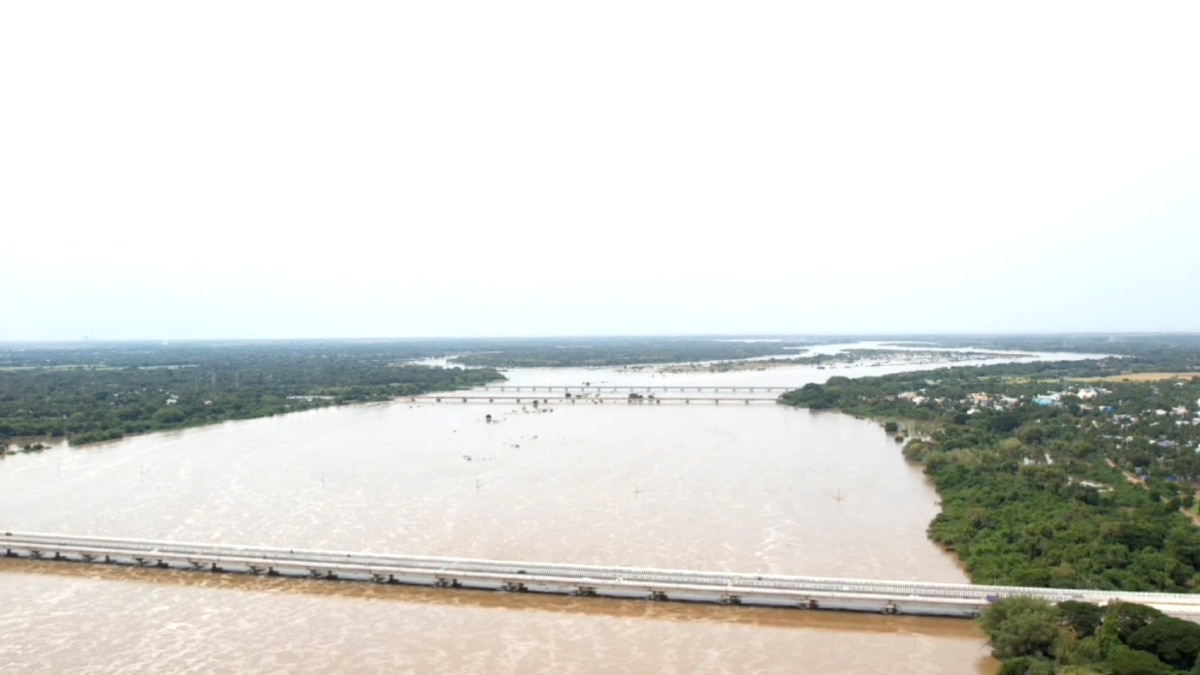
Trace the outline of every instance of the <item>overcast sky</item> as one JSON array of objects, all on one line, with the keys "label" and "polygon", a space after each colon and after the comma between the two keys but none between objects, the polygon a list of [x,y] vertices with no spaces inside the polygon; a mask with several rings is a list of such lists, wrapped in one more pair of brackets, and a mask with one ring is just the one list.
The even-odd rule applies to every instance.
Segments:
[{"label": "overcast sky", "polygon": [[0,340],[605,334],[1200,330],[1200,3],[1001,2],[525,2],[110,2],[6,2],[0,12]]}]

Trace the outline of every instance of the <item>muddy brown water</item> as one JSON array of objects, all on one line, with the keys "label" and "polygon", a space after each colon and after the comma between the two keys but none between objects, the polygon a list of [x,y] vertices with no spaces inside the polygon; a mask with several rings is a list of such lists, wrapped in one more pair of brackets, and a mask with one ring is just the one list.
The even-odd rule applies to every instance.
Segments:
[{"label": "muddy brown water", "polygon": [[[937,511],[936,494],[877,424],[843,415],[764,405],[554,405],[544,406],[396,402],[329,409],[133,438],[115,443],[8,457],[0,465],[0,511],[4,529],[484,558],[949,582],[966,581],[955,560],[927,541],[924,529]],[[994,672],[981,633],[967,621],[431,590],[0,560],[0,669],[27,672],[556,672],[693,672],[932,673]],[[511,371],[512,384],[800,384],[854,371],[789,368],[747,372],[673,375],[609,370]]]}]

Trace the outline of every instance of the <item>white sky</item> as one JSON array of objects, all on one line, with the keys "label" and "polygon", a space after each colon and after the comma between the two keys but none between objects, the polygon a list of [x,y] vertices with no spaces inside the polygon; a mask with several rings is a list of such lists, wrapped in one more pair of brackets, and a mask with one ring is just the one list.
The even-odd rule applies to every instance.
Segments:
[{"label": "white sky", "polygon": [[0,340],[161,338],[833,332],[1200,330],[1200,2],[1158,2],[596,2],[52,2],[0,3]]}]

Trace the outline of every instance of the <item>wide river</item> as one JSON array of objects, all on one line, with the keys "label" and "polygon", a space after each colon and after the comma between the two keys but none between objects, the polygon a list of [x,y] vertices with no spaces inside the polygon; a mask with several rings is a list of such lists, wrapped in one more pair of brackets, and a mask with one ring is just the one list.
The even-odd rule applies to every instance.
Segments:
[{"label": "wide river", "polygon": [[[0,464],[0,525],[3,529],[450,556],[949,582],[967,580],[955,561],[926,540],[924,529],[937,512],[937,495],[877,424],[836,413],[815,413],[768,404],[528,405],[395,402],[328,409],[133,438],[115,443],[9,457]],[[991,673],[995,670],[978,629],[966,621],[563,598],[123,569],[0,559],[0,670],[16,672],[579,672]],[[860,365],[837,368],[792,367],[718,373],[659,374],[655,369],[522,369],[508,372],[509,384],[800,385],[838,375],[867,375],[913,369],[915,365]]]}]

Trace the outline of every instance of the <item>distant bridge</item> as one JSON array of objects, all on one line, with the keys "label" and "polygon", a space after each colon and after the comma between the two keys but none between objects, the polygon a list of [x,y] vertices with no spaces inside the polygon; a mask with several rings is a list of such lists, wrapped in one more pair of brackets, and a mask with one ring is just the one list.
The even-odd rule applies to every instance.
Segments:
[{"label": "distant bridge", "polygon": [[690,404],[694,402],[719,404],[723,402],[742,403],[746,405],[753,403],[778,403],[778,397],[739,395],[702,396],[662,396],[650,395],[637,398],[617,396],[573,395],[568,394],[530,395],[519,395],[445,394],[414,396],[408,397],[408,402],[425,402],[442,403],[447,402],[504,404],[509,403],[537,405],[554,403],[585,404],[604,404],[657,405],[664,402]]},{"label": "distant bridge", "polygon": [[290,577],[504,591],[756,606],[962,617],[975,617],[990,603],[1000,598],[1019,596],[1039,598],[1055,603],[1070,600],[1105,604],[1119,600],[1151,605],[1171,615],[1194,619],[1200,615],[1200,595],[1163,593],[1116,592],[853,579],[508,561],[314,550],[15,532],[5,532],[0,539],[0,549],[9,557]]},{"label": "distant bridge", "polygon": [[681,393],[692,392],[699,393],[706,392],[717,393],[758,392],[769,393],[774,392],[781,393],[801,388],[803,385],[791,387],[784,386],[738,385],[635,386],[629,385],[580,385],[576,386],[558,385],[514,385],[494,384],[481,387],[485,391],[498,390],[502,392],[535,392],[539,391],[550,392],[564,392],[599,393],[608,392],[612,393],[623,392],[631,393],[652,392],[677,392]]}]

